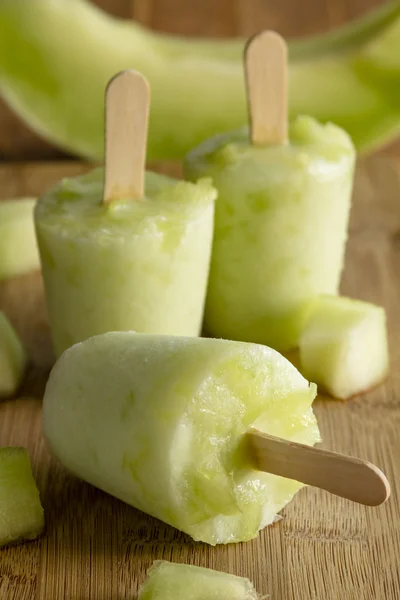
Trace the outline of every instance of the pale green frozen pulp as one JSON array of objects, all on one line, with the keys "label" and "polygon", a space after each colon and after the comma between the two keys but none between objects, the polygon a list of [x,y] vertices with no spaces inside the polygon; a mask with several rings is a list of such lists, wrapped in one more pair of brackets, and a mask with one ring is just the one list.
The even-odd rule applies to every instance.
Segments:
[{"label": "pale green frozen pulp", "polygon": [[138,600],[255,600],[259,598],[252,584],[248,579],[230,574],[196,566],[190,565],[173,563],[165,561],[156,561],[148,572],[148,577],[139,592]]},{"label": "pale green frozen pulp", "polygon": [[126,198],[108,205],[102,204],[103,182],[103,169],[97,169],[83,176],[62,181],[40,199],[35,214],[37,232],[54,346],[57,354],[73,344],[96,334],[117,330],[135,330],[139,332],[195,336],[199,334],[202,322],[211,248],[215,192],[208,179],[195,184],[176,180],[153,173],[146,173],[145,198],[135,201]]},{"label": "pale green frozen pulp", "polygon": [[337,294],[343,263],[351,196],[355,153],[351,140],[345,132],[332,124],[322,125],[308,117],[299,117],[290,125],[290,142],[281,146],[254,147],[249,144],[247,128],[212,138],[191,152],[186,159],[186,175],[193,180],[206,175],[211,177],[218,191],[216,207],[214,242],[205,318],[206,329],[211,335],[240,340],[264,343],[280,350],[287,350],[296,345],[315,296],[320,293]]},{"label": "pale green frozen pulp", "polygon": [[274,435],[312,445],[319,440],[318,427],[311,407],[316,391],[285,358],[265,346],[213,339],[146,335],[132,332],[113,332],[91,338],[67,350],[57,362],[49,378],[44,399],[44,431],[52,450],[62,463],[75,474],[109,493],[189,534],[194,538],[212,544],[244,541],[255,537],[260,529],[274,521],[277,514],[301,487],[301,483],[256,471],[248,454],[244,434],[251,425]]}]

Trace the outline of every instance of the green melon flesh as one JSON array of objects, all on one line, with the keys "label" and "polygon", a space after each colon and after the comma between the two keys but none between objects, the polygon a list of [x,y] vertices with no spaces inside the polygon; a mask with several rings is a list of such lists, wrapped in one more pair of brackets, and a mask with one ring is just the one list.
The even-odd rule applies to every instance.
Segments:
[{"label": "green melon flesh", "polygon": [[193,184],[153,173],[146,173],[144,198],[134,201],[124,197],[106,206],[102,203],[104,169],[96,169],[86,175],[62,181],[40,198],[35,213],[35,219],[53,340],[56,352],[60,354],[68,347],[91,336],[110,331],[126,331],[178,335],[199,335],[202,323],[212,243],[215,190],[208,180]]},{"label": "green melon flesh", "polygon": [[[246,106],[243,64],[244,39],[222,40],[171,37],[144,28],[132,20],[115,19],[87,0],[0,0],[0,84],[2,96],[25,121],[40,134],[63,148],[91,159],[102,160],[104,155],[104,90],[109,79],[122,68],[133,68],[143,73],[150,83],[152,100],[147,151],[149,159],[181,159],[189,149],[216,133],[240,127],[246,120]],[[371,148],[397,136],[400,129],[400,7],[398,2],[386,2],[380,8],[357,21],[324,35],[289,42],[289,108],[291,116],[309,114],[322,121],[331,121],[347,129],[359,149]]]},{"label": "green melon flesh", "polygon": [[190,565],[172,563],[165,561],[156,561],[148,572],[148,577],[139,592],[138,600],[257,600],[258,596],[252,584],[248,579],[209,569]]},{"label": "green melon flesh", "polygon": [[0,546],[16,543],[25,540],[32,540],[39,536],[44,528],[44,514],[36,484],[33,477],[29,457],[25,449],[17,447],[0,448]]},{"label": "green melon flesh", "polygon": [[64,465],[79,477],[200,540],[213,544],[248,540],[255,537],[260,529],[274,521],[277,514],[303,485],[297,482],[256,471],[249,456],[244,434],[251,425],[271,434],[311,445],[320,439],[312,404],[316,391],[284,357],[264,346],[212,339],[147,335],[130,332],[114,332],[94,337],[72,347],[61,356],[50,375],[44,398],[43,426],[46,437],[55,454]]},{"label": "green melon flesh", "polygon": [[33,214],[34,208],[36,201],[34,198],[20,198],[0,202],[0,280],[9,278],[27,273],[40,268],[40,263],[34,227]]},{"label": "green melon flesh", "polygon": [[25,370],[27,358],[24,348],[17,334],[5,314],[0,311],[0,398],[2,398],[14,395],[20,386]]},{"label": "green melon flesh", "polygon": [[383,308],[370,303],[343,297],[332,297],[326,296],[320,298],[315,305],[312,315],[300,340],[300,363],[302,373],[313,380],[323,389],[333,396],[342,399],[346,399],[369,389],[383,381],[389,371],[389,359],[386,326],[386,316]]},{"label": "green melon flesh", "polygon": [[290,124],[290,143],[279,146],[251,146],[247,129],[214,137],[193,150],[186,158],[185,173],[192,180],[205,176],[211,177],[219,193],[216,205],[213,249],[205,315],[205,330],[212,336],[266,344],[282,352],[295,347],[310,312],[314,298],[321,293],[337,294],[343,264],[351,195],[355,154],[351,140],[345,132],[332,124],[322,125],[308,117],[299,117]]}]

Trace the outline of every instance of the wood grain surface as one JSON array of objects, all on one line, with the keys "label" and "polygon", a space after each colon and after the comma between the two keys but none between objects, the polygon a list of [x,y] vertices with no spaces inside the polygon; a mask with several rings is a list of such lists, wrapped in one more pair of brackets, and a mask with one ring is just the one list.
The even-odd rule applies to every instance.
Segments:
[{"label": "wood grain surface", "polygon": [[[391,357],[391,374],[387,382],[369,393],[347,403],[320,398],[315,404],[324,442],[324,448],[353,454],[372,461],[384,470],[392,485],[392,496],[383,507],[367,508],[314,489],[303,489],[283,512],[283,520],[262,532],[258,539],[247,543],[213,548],[190,540],[187,536],[72,477],[49,454],[41,435],[41,399],[52,357],[39,273],[25,276],[0,285],[0,307],[9,315],[30,351],[31,366],[18,397],[0,404],[0,445],[23,445],[29,450],[45,510],[46,534],[38,540],[0,551],[0,600],[133,600],[148,568],[154,559],[165,559],[211,567],[249,577],[261,594],[270,594],[271,600],[398,600],[400,596],[400,520],[399,491],[400,469],[400,323],[398,316],[400,301],[400,176],[393,162],[376,156],[359,166],[347,259],[342,291],[349,295],[382,304],[387,308]],[[27,194],[38,194],[62,176],[82,173],[87,167],[79,163],[13,165],[0,167],[0,196],[5,197]]]},{"label": "wood grain surface", "polygon": [[[91,0],[101,8],[118,17],[133,18],[153,29],[170,33],[197,36],[227,37],[240,35],[249,36],[265,28],[274,29],[287,38],[303,36],[328,31],[360,16],[389,0]],[[0,161],[50,159],[61,159],[68,156],[42,139],[25,125],[21,120],[0,98]],[[385,148],[385,153],[400,156],[400,141]]]}]

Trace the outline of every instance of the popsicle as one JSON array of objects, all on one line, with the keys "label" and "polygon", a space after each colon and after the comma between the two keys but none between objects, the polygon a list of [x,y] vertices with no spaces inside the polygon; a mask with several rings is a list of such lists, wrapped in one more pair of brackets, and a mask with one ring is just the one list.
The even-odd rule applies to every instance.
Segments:
[{"label": "popsicle", "polygon": [[347,462],[337,456],[308,447],[320,440],[317,422],[312,410],[316,389],[281,355],[265,346],[215,339],[147,335],[130,332],[110,332],[89,339],[68,349],[58,360],[47,383],[43,407],[43,426],[46,437],[56,457],[74,474],[105,491],[187,533],[195,539],[212,544],[245,541],[255,537],[260,529],[275,521],[278,513],[293,497],[305,482],[371,504],[383,502],[387,489],[376,489],[376,472],[360,461]]},{"label": "popsicle", "polygon": [[291,122],[287,131],[286,104],[286,48],[282,39],[272,32],[265,32],[250,40],[246,55],[247,82],[251,132],[246,128],[209,139],[189,153],[185,162],[185,173],[188,179],[210,176],[219,193],[216,205],[214,243],[205,314],[205,328],[210,335],[232,339],[263,343],[282,351],[296,347],[316,294],[337,294],[343,264],[349,214],[355,156],[353,144],[347,133],[331,123],[321,124],[308,116],[299,116]]},{"label": "popsicle", "polygon": [[370,389],[384,380],[389,371],[389,357],[386,327],[386,316],[383,308],[370,303],[343,297],[321,296],[316,303],[311,316],[301,336],[299,345],[300,357],[300,369],[305,376],[311,378],[323,389],[335,397],[345,399]]},{"label": "popsicle", "polygon": [[138,600],[257,600],[259,597],[253,585],[248,579],[230,574],[196,566],[184,564],[173,563],[165,561],[155,561],[153,566],[149,569],[147,579],[139,591]]},{"label": "popsicle", "polygon": [[6,279],[27,273],[40,267],[40,263],[34,226],[33,215],[34,207],[36,202],[36,198],[19,198],[0,202],[0,280]]},{"label": "popsicle", "polygon": [[12,325],[4,313],[0,311],[0,399],[14,395],[21,383],[25,370],[27,362],[27,356],[21,341]]},{"label": "popsicle", "polygon": [[58,354],[73,344],[93,335],[112,330],[135,330],[140,332],[196,336],[201,328],[211,251],[215,190],[207,178],[195,184],[144,171],[148,102],[147,82],[138,74],[131,71],[118,75],[108,86],[107,100],[106,167],[76,178],[64,180],[40,198],[35,214],[37,232],[54,347]]},{"label": "popsicle", "polygon": [[29,457],[26,450],[20,447],[6,447],[0,449],[0,546],[17,543],[21,541],[34,539],[41,534],[44,528],[44,515],[40,500],[39,493],[32,472]]}]

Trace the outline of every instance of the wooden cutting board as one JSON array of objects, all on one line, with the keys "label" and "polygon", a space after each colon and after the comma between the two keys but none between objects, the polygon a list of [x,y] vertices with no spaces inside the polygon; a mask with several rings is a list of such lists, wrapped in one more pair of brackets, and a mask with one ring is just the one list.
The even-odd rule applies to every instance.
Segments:
[{"label": "wooden cutting board", "polygon": [[[164,559],[206,566],[248,577],[253,580],[261,594],[270,594],[273,600],[400,600],[400,511],[399,502],[400,446],[400,176],[395,164],[387,159],[375,157],[360,165],[357,172],[355,197],[343,290],[345,294],[385,305],[388,316],[391,358],[391,375],[387,382],[371,392],[347,403],[321,398],[315,404],[325,448],[351,453],[375,462],[385,471],[392,484],[392,496],[386,505],[375,509],[362,507],[313,489],[303,489],[283,512],[283,520],[262,532],[258,539],[247,543],[213,548],[190,540],[187,536],[72,477],[49,455],[41,435],[41,400],[46,379],[52,360],[40,275],[35,273],[0,285],[0,306],[12,319],[30,352],[32,364],[18,398],[0,403],[0,445],[22,445],[28,448],[43,501],[47,525],[46,532],[39,540],[0,551],[0,600],[133,600],[153,559]],[[0,168],[0,196],[37,195],[61,177],[80,173],[88,167],[80,163],[36,164],[4,166]]]}]

